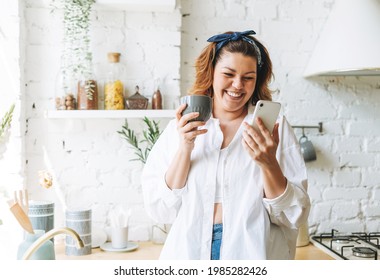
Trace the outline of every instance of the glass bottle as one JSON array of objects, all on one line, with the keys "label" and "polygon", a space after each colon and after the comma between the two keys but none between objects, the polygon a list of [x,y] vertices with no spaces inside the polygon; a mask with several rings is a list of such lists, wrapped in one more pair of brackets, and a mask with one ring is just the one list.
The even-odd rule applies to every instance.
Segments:
[{"label": "glass bottle", "polygon": [[87,65],[83,70],[82,74],[79,77],[77,84],[77,110],[98,110],[98,88],[97,81],[94,74],[94,71],[91,65]]},{"label": "glass bottle", "polygon": [[108,64],[109,62],[107,76],[104,88],[104,108],[107,110],[120,110],[125,108],[124,91],[123,77],[124,71],[122,64],[120,62],[120,53],[108,53]]},{"label": "glass bottle", "polygon": [[162,96],[160,91],[158,87],[157,89],[154,93],[152,97],[152,109],[162,109]]}]

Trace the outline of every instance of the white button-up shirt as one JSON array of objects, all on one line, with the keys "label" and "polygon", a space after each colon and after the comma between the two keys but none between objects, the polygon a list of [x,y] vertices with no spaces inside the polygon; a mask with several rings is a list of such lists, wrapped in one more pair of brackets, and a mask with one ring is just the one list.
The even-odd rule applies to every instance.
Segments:
[{"label": "white button-up shirt", "polygon": [[[265,199],[263,192],[263,181],[259,167],[250,157],[241,142],[244,127],[241,125],[228,147],[227,155],[224,162],[223,199],[223,229],[220,259],[294,259],[298,229],[307,219],[310,207],[310,202],[307,192],[307,175],[304,161],[297,140],[291,127],[284,117],[278,117],[280,140],[276,156],[287,182],[286,191],[276,199]],[[212,118],[205,125],[209,132],[197,137],[191,156],[191,166],[185,187],[178,190],[170,190],[165,181],[165,174],[178,148],[179,142],[176,120],[170,121],[151,151],[142,173],[142,187],[146,212],[158,223],[172,224],[159,259],[210,259],[217,169],[223,138],[218,119]],[[252,123],[252,114],[248,114],[245,119],[248,123]]]}]

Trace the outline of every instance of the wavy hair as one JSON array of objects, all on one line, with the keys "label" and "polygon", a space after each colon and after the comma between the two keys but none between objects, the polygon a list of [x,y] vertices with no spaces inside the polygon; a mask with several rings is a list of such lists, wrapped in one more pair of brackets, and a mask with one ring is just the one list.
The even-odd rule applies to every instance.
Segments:
[{"label": "wavy hair", "polygon": [[[216,63],[220,60],[224,53],[228,52],[231,53],[240,53],[245,56],[254,57],[257,61],[257,55],[254,46],[243,40],[236,41],[230,41],[215,54],[215,49],[216,43],[213,42],[206,46],[198,57],[195,62],[195,67],[196,73],[195,80],[192,87],[189,91],[190,94],[207,95],[213,97],[213,76]],[[272,100],[272,92],[269,88],[269,84],[274,77],[272,70],[272,63],[268,51],[262,44],[262,43],[255,38],[250,36],[255,42],[261,53],[262,65],[261,67],[257,66],[257,77],[255,89],[250,101],[254,106],[258,100]],[[226,32],[226,34],[230,34],[233,32]]]}]

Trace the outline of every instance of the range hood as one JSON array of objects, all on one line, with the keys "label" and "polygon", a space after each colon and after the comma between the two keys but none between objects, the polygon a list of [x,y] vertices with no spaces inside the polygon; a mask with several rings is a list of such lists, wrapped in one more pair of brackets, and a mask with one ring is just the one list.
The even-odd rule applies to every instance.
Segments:
[{"label": "range hood", "polygon": [[356,75],[365,76],[380,75],[380,0],[336,0],[331,12],[320,35],[304,74],[305,77],[316,76],[335,76]]}]

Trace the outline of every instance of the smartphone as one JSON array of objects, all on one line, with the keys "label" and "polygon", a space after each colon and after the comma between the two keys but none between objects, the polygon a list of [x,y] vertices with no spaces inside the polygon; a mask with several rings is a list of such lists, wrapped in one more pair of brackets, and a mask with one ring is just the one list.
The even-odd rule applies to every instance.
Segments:
[{"label": "smartphone", "polygon": [[256,122],[256,118],[259,117],[261,118],[264,124],[271,134],[279,114],[281,107],[281,103],[265,100],[259,100],[256,105],[254,110],[253,117],[252,125],[255,129],[256,130],[260,132],[260,130]]}]

